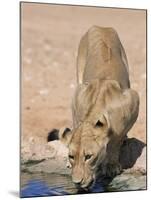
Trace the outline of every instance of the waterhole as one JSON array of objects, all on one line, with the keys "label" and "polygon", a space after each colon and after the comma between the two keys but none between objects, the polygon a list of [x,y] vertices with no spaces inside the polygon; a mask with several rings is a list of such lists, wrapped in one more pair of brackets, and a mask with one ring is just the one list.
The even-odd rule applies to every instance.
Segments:
[{"label": "waterhole", "polygon": [[86,190],[77,189],[73,183],[70,176],[69,175],[65,175],[52,173],[28,173],[22,172],[21,175],[21,187],[20,196],[23,197],[28,197],[49,196],[56,196],[65,195],[78,194],[93,193],[97,193],[115,191],[119,191],[142,190],[146,189],[146,176],[142,175],[133,175],[129,174],[123,175],[118,176],[114,179],[112,181],[108,179],[104,179],[103,181],[98,181],[93,187],[86,191]]}]

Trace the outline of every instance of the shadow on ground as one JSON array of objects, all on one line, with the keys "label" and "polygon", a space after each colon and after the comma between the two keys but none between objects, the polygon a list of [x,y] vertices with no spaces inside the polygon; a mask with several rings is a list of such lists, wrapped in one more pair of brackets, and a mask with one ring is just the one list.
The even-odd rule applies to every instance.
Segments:
[{"label": "shadow on ground", "polygon": [[120,162],[122,166],[123,170],[124,169],[132,168],[135,164],[138,158],[141,156],[143,149],[146,145],[146,144],[139,140],[135,138],[129,138],[124,141],[122,147],[121,145],[120,156]]}]

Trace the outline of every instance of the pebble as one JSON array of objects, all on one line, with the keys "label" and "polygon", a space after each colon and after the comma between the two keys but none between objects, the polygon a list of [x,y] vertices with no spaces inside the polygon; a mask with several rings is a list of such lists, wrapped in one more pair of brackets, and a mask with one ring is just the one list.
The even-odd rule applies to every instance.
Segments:
[{"label": "pebble", "polygon": [[76,87],[75,86],[74,84],[70,84],[70,88],[72,89]]},{"label": "pebble", "polygon": [[47,89],[41,89],[39,92],[40,95],[48,95],[49,94],[49,90]]}]

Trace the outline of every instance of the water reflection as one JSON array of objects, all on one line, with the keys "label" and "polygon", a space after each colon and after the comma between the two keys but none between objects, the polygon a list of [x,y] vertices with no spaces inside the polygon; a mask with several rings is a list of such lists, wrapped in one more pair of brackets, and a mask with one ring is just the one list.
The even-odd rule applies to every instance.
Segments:
[{"label": "water reflection", "polygon": [[114,191],[125,191],[138,190],[142,190],[146,189],[146,175],[138,174],[122,174],[118,176],[116,176],[113,180],[105,178],[98,181],[88,190],[77,189],[73,183],[70,176],[68,175],[56,174],[50,173],[52,174],[42,173],[36,173],[32,174],[28,173],[23,173],[22,171],[21,176],[21,197],[26,197],[47,196],[55,196],[62,195],[77,194],[92,193],[96,193]]},{"label": "water reflection", "polygon": [[95,192],[93,193],[99,192],[103,192],[104,190],[103,185],[102,187],[100,183],[96,183],[93,188],[92,188],[88,191],[82,190],[77,189],[73,183],[70,176],[66,175],[54,174],[38,173],[34,174],[22,173],[21,178],[21,197],[25,197],[42,196],[55,196],[60,195],[79,194],[90,193]]}]

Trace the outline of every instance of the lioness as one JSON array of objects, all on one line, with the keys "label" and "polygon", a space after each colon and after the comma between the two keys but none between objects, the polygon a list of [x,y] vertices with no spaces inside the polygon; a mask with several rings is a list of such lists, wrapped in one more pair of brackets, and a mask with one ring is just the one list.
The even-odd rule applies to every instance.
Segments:
[{"label": "lioness", "polygon": [[137,118],[139,109],[139,97],[136,91],[130,89],[129,72],[127,58],[124,49],[116,32],[113,28],[108,28],[93,26],[88,31],[81,39],[78,52],[77,63],[77,81],[78,83],[73,100],[72,106],[73,120],[73,130],[67,129],[59,132],[59,138],[69,147],[69,158],[72,168],[72,179],[74,183],[82,188],[89,188],[96,179],[97,174],[108,176],[113,176],[121,172],[121,167],[119,161],[119,153],[121,145],[128,132],[133,125]]}]

